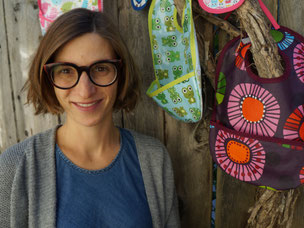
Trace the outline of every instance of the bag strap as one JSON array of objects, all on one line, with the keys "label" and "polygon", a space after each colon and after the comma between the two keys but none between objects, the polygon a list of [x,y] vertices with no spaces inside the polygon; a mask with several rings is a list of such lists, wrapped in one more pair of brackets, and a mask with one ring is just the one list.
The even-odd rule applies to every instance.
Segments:
[{"label": "bag strap", "polygon": [[[280,26],[276,21],[266,6],[262,1],[263,0],[258,0],[259,3],[261,8],[262,9],[264,13],[270,21],[273,26],[276,30],[280,28]],[[225,16],[224,20],[227,20],[229,18],[232,13],[232,11],[231,11]]]},{"label": "bag strap", "polygon": [[280,28],[280,24],[279,26],[278,24],[270,12],[266,6],[262,1],[263,0],[258,0],[258,1],[260,5],[260,6],[265,14],[268,18],[269,19],[273,26],[276,30]]}]

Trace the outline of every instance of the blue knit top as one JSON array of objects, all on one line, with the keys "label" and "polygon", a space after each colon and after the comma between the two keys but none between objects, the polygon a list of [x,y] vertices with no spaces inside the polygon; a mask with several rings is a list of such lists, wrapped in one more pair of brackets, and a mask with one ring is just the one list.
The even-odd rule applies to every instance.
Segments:
[{"label": "blue knit top", "polygon": [[98,170],[87,170],[79,167],[71,162],[63,153],[56,144],[56,171],[57,217],[56,222],[58,228],[109,227],[113,227],[117,228],[122,227],[143,227],[147,228],[152,227],[152,221],[144,185],[142,174],[140,167],[135,144],[133,137],[130,132],[124,129],[120,129],[120,137],[121,147],[115,159],[105,168]]}]

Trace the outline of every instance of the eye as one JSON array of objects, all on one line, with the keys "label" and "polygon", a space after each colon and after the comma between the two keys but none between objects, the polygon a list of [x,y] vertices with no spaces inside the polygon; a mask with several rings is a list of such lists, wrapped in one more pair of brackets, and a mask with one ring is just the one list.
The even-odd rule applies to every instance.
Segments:
[{"label": "eye", "polygon": [[160,60],[157,61],[159,65],[160,64],[163,62]]},{"label": "eye", "polygon": [[103,66],[98,66],[94,68],[95,71],[100,72],[104,72],[109,70],[107,67]]},{"label": "eye", "polygon": [[157,58],[161,58],[161,54],[157,54],[157,56],[156,54]]},{"label": "eye", "polygon": [[182,92],[185,93],[187,93],[187,89],[185,88],[183,88]]},{"label": "eye", "polygon": [[192,88],[189,84],[188,89],[190,91],[192,91]]},{"label": "eye", "polygon": [[171,7],[167,7],[167,11],[171,11]]},{"label": "eye", "polygon": [[159,29],[161,28],[160,25],[157,25],[156,28]]},{"label": "eye", "polygon": [[156,19],[155,22],[158,23],[161,21],[158,19]]},{"label": "eye", "polygon": [[[173,102],[175,104],[178,102],[174,99]],[[175,110],[174,109],[174,111],[175,111]]]},{"label": "eye", "polygon": [[191,108],[188,110],[192,113],[194,113],[194,110]]},{"label": "eye", "polygon": [[156,45],[154,45],[153,48],[156,49],[159,47]]},{"label": "eye", "polygon": [[181,71],[182,71],[182,67],[178,67],[178,70]]},{"label": "eye", "polygon": [[162,12],[166,11],[164,10],[166,9],[162,7],[160,10]]},{"label": "eye", "polygon": [[67,68],[62,68],[64,69],[61,69],[59,73],[64,74],[70,74],[71,73],[71,69]]},{"label": "eye", "polygon": [[167,56],[170,56],[170,52],[168,50],[166,53]]},{"label": "eye", "polygon": [[172,69],[174,70],[172,71],[176,71],[177,69],[177,67],[175,65]]},{"label": "eye", "polygon": [[170,63],[171,59],[172,58],[167,58],[167,62],[168,60]]},{"label": "eye", "polygon": [[176,36],[171,36],[172,41],[173,40],[176,40]]},{"label": "eye", "polygon": [[163,19],[165,19],[165,21],[169,21],[169,17],[167,16]]},{"label": "eye", "polygon": [[180,102],[182,101],[181,98],[176,99]]},{"label": "eye", "polygon": [[186,40],[184,38],[182,42],[185,46],[186,43]]},{"label": "eye", "polygon": [[56,75],[68,75],[75,74],[76,72],[76,71],[72,66],[62,65],[58,65],[60,66],[55,66],[52,70],[53,74]]},{"label": "eye", "polygon": [[99,63],[95,65],[94,65],[91,70],[92,71],[96,73],[107,73],[113,71],[113,69],[112,65],[108,63],[109,64],[105,63]]},{"label": "eye", "polygon": [[177,42],[173,42],[172,44],[174,47],[177,46]]},{"label": "eye", "polygon": [[186,21],[188,19],[188,15],[186,15],[185,17]]},{"label": "eye", "polygon": [[172,15],[170,19],[172,20],[170,21],[174,21],[174,17]]}]

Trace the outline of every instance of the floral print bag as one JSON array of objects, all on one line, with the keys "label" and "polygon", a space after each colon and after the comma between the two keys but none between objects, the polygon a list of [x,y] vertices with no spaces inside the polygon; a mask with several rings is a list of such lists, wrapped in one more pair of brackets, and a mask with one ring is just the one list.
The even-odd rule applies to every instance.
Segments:
[{"label": "floral print bag", "polygon": [[260,186],[266,186],[276,189],[282,190],[294,188],[304,183],[304,37],[289,29],[282,26],[280,28],[271,30],[271,34],[275,40],[284,63],[285,70],[283,75],[278,78],[261,78],[251,69],[249,58],[251,53],[247,50],[250,45],[246,37],[244,41],[239,37],[232,40],[224,47],[219,58],[216,73],[216,101],[210,127],[210,149],[213,159],[221,169],[233,177],[242,181]]},{"label": "floral print bag", "polygon": [[43,36],[45,34],[48,27],[54,20],[62,14],[72,9],[77,8],[85,8],[96,11],[103,11],[103,0],[38,0],[39,12],[39,19],[41,27],[42,32]]}]

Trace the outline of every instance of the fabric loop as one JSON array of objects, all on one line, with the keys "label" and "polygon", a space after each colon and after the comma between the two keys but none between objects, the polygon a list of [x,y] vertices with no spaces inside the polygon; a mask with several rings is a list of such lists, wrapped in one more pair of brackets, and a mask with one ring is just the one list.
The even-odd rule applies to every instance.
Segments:
[{"label": "fabric loop", "polygon": [[272,24],[275,29],[277,30],[281,27],[280,26],[276,21],[266,6],[262,1],[263,0],[258,0],[259,3],[263,11]]}]

